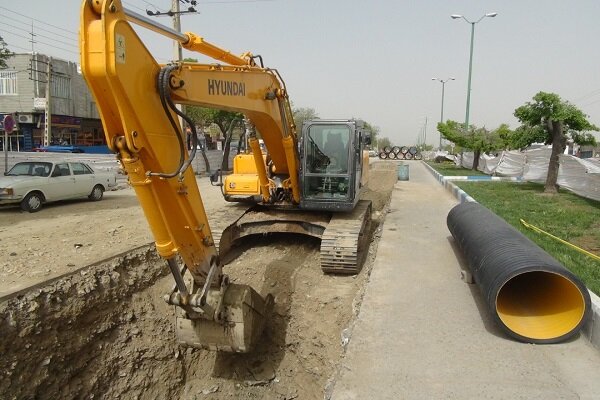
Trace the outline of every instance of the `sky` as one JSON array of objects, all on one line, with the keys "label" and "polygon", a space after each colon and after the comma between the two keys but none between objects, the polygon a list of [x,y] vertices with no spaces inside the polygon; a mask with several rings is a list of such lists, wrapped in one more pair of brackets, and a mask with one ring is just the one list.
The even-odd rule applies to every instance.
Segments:
[{"label": "sky", "polygon": [[[453,14],[459,14],[473,22],[487,13],[498,12],[495,18],[484,18],[475,25],[470,116],[470,124],[494,129],[504,122],[515,128],[520,124],[513,115],[515,108],[526,103],[539,91],[554,92],[579,107],[593,123],[600,126],[600,22],[600,0],[416,1],[386,0],[198,0],[197,13],[183,15],[181,19],[182,31],[191,31],[211,42],[236,54],[248,51],[262,56],[266,66],[278,69],[285,82],[294,107],[314,108],[320,118],[360,118],[380,128],[380,137],[388,137],[394,145],[412,145],[425,139],[428,144],[437,145],[440,137],[435,128],[441,117],[442,83],[431,78],[456,78],[445,84],[444,119],[465,121],[471,25],[464,20],[449,18]],[[0,0],[0,34],[14,53],[31,52],[31,31],[35,34],[34,51],[78,63],[79,59],[77,36],[81,1]],[[135,30],[160,64],[174,59],[172,41],[140,28]],[[146,10],[169,11],[171,0],[123,0],[123,6],[143,15]],[[170,17],[151,17],[161,24],[172,26]],[[184,57],[198,58],[200,62],[211,62],[200,55],[184,52]]]}]

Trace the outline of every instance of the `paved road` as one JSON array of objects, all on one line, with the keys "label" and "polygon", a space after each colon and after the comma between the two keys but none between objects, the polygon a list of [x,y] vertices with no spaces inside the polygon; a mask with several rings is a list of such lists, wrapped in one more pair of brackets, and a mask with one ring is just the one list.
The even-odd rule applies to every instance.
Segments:
[{"label": "paved road", "polygon": [[519,343],[505,337],[492,321],[477,287],[463,283],[460,279],[460,269],[464,267],[464,261],[453,245],[453,240],[446,227],[446,215],[457,201],[440,186],[421,163],[410,163],[410,181],[397,183],[392,197],[390,214],[386,218],[373,271],[332,396],[334,400],[363,399],[600,399],[600,353],[582,336],[560,345],[534,345]]}]

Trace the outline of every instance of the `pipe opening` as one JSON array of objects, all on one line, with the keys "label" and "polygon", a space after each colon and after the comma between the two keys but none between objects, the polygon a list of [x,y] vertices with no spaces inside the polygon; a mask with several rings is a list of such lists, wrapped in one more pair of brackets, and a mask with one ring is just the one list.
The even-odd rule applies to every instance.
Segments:
[{"label": "pipe opening", "polygon": [[496,300],[496,312],[502,322],[510,331],[527,338],[541,340],[548,340],[562,337],[577,327],[584,317],[585,311],[585,298],[578,286],[566,277],[556,273],[544,271],[534,271],[520,274],[507,281],[499,290]]}]

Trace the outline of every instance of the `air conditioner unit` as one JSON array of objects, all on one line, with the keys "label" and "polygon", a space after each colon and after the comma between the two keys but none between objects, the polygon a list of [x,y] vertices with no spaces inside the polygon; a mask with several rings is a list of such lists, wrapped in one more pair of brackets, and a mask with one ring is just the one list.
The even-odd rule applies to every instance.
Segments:
[{"label": "air conditioner unit", "polygon": [[21,123],[34,123],[34,116],[31,114],[19,114],[18,117],[18,122]]}]

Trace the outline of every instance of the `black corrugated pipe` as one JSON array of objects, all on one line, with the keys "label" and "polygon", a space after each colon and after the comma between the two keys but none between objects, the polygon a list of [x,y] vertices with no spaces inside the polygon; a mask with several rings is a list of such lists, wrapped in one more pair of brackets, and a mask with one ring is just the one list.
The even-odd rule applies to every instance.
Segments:
[{"label": "black corrugated pipe", "polygon": [[566,340],[576,334],[590,317],[591,300],[586,287],[578,278],[542,249],[502,219],[478,203],[466,202],[453,208],[449,213],[447,219],[447,226],[466,257],[472,274],[482,293],[494,319],[505,332],[518,340],[531,343],[556,343]]}]

